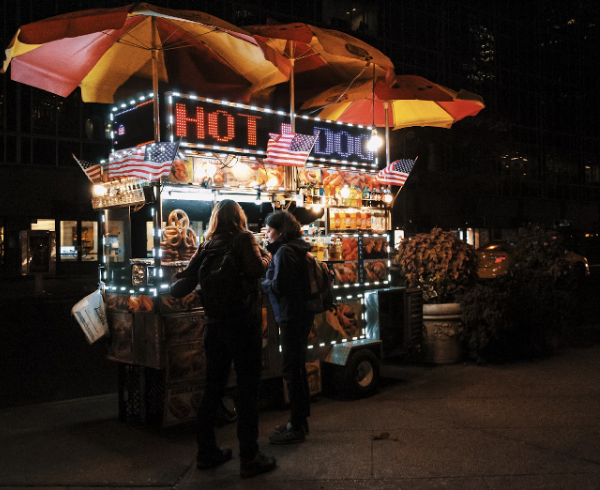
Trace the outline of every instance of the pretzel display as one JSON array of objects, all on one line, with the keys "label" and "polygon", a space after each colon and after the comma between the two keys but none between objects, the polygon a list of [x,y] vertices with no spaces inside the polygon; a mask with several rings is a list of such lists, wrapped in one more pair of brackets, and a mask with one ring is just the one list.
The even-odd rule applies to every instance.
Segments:
[{"label": "pretzel display", "polygon": [[189,219],[187,215],[183,210],[179,209],[174,209],[169,215],[167,222],[169,226],[173,226],[177,228],[185,228],[189,227]]},{"label": "pretzel display", "polygon": [[165,245],[173,247],[177,247],[181,245],[183,240],[182,233],[180,229],[171,225],[164,228],[163,232],[164,242]]},{"label": "pretzel display", "polygon": [[182,240],[183,244],[187,247],[196,247],[197,236],[193,229],[189,227],[186,227],[182,232]]}]

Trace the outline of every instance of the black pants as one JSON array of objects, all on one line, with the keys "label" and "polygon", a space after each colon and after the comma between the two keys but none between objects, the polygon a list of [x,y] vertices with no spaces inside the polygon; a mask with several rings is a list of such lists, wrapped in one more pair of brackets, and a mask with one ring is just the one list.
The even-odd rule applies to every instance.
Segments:
[{"label": "black pants", "polygon": [[296,318],[279,324],[280,330],[280,343],[282,350],[282,376],[288,387],[290,402],[290,421],[294,429],[298,430],[304,427],[310,414],[310,396],[306,368],[306,357],[308,337],[315,316],[311,314],[309,318]]},{"label": "black pants", "polygon": [[214,428],[218,408],[221,402],[228,379],[232,362],[236,373],[238,394],[236,407],[238,416],[237,431],[241,459],[253,459],[258,451],[258,392],[262,369],[262,341],[260,325],[249,320],[228,324],[207,324],[204,333],[204,345],[206,360],[206,379],[205,390],[198,413],[198,454],[210,454],[217,447]]}]

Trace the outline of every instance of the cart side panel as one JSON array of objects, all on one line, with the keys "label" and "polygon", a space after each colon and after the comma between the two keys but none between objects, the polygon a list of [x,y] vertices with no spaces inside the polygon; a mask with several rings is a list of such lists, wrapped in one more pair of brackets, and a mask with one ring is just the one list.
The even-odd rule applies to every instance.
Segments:
[{"label": "cart side panel", "polygon": [[159,369],[163,367],[163,358],[162,347],[163,333],[161,321],[159,315],[151,311],[138,311],[133,313],[133,344],[134,364]]}]

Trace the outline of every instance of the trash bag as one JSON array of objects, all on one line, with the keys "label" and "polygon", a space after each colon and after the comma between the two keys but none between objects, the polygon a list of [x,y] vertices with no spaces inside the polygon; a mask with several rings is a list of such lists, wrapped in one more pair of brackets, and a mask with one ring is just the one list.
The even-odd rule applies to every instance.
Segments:
[{"label": "trash bag", "polygon": [[87,339],[90,344],[107,334],[109,331],[105,307],[101,290],[98,289],[81,300],[72,308],[71,312],[82,329]]}]

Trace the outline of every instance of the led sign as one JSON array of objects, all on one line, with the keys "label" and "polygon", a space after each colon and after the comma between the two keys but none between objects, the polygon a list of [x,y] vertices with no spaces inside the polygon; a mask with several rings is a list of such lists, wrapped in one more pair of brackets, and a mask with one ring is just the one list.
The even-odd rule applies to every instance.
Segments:
[{"label": "led sign", "polygon": [[[270,132],[279,134],[291,131],[288,114],[282,111],[276,111],[241,104],[198,98],[191,99],[184,96],[173,97],[171,102],[170,131],[174,140],[181,139],[183,146],[225,150],[234,148],[243,152],[247,150],[255,154],[265,154]],[[296,119],[296,133],[319,135],[311,155],[316,158],[323,158],[328,161],[351,160],[363,164],[373,164],[376,156],[366,148],[370,135],[370,130],[361,127],[341,124],[301,116]]]},{"label": "led sign", "polygon": [[[287,112],[236,103],[170,93],[166,93],[160,100],[167,110],[161,112],[161,140],[181,140],[181,149],[192,148],[265,156],[269,133],[281,134],[291,131],[290,118]],[[367,144],[372,132],[367,128],[339,123],[299,115],[296,119],[296,133],[319,136],[308,160],[375,167],[375,154],[367,149]],[[148,101],[114,114],[114,126],[117,130],[114,139],[114,146],[116,150],[147,142],[153,139],[152,106]]]}]

